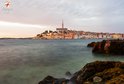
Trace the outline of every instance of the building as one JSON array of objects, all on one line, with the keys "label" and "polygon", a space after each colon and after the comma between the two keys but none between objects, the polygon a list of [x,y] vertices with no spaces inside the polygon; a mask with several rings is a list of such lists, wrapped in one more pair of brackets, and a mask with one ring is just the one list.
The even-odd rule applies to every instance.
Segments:
[{"label": "building", "polygon": [[62,20],[62,27],[60,28],[56,28],[56,31],[59,33],[64,33],[68,31],[68,29],[66,28],[64,28],[64,24]]},{"label": "building", "polygon": [[36,34],[38,35],[34,38],[39,39],[95,39],[93,38],[98,39],[124,39],[124,34],[118,33],[110,33],[96,32],[91,32],[81,31],[71,30],[67,30],[69,29],[64,27],[64,23],[63,20],[61,25],[63,25],[59,28],[56,28],[56,31],[49,31],[47,30],[40,34]]}]

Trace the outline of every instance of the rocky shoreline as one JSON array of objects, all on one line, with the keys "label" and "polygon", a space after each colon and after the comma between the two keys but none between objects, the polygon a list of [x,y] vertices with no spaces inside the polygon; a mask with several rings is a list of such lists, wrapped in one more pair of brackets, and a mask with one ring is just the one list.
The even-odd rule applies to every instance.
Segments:
[{"label": "rocky shoreline", "polygon": [[100,42],[93,42],[88,44],[87,47],[93,47],[93,48],[92,52],[95,53],[109,54],[118,55],[124,55],[124,40],[104,40]]},{"label": "rocky shoreline", "polygon": [[75,73],[74,73],[70,79],[60,78],[55,78],[51,76],[48,76],[38,83],[39,84],[124,84],[124,62],[120,62],[108,61],[94,61],[96,62],[92,62],[85,65],[82,69]]},{"label": "rocky shoreline", "polygon": [[[77,72],[73,74],[72,74],[69,72],[65,73],[70,76],[72,76],[68,79],[64,78],[55,78],[51,76],[48,76],[38,83],[39,84],[124,84],[124,62],[105,61],[94,61],[96,62],[92,62],[85,65],[82,69]],[[120,55],[124,55],[124,40],[104,40],[100,42],[93,42],[87,45],[87,47],[91,47],[93,48],[92,52],[95,53],[109,54]]]}]

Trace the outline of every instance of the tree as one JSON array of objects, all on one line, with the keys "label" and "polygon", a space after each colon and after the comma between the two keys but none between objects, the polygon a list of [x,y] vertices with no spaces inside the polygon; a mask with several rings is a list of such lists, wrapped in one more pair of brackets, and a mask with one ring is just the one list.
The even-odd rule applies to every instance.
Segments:
[{"label": "tree", "polygon": [[43,34],[47,34],[48,32],[48,30],[47,30],[43,32]]},{"label": "tree", "polygon": [[53,31],[49,30],[49,33],[53,33]]}]

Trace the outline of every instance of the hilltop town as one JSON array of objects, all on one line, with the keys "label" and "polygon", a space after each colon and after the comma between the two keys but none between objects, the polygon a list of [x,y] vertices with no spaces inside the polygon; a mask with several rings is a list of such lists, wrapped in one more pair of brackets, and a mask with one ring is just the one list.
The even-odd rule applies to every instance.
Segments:
[{"label": "hilltop town", "polygon": [[40,34],[37,34],[36,37],[33,38],[38,39],[124,39],[124,34],[118,33],[109,33],[95,32],[89,32],[83,31],[69,30],[69,29],[64,27],[64,24],[62,20],[62,27],[60,28],[56,28],[56,31],[48,30],[47,30]]}]

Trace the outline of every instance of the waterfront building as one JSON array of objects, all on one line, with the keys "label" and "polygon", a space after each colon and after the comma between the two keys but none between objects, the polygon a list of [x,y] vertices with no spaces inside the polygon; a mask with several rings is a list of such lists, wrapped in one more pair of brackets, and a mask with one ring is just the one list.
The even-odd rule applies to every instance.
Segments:
[{"label": "waterfront building", "polygon": [[71,30],[67,30],[69,29],[64,27],[64,23],[63,20],[61,25],[63,25],[59,28],[56,28],[56,31],[54,31],[48,30],[50,31],[47,30],[40,34],[36,34],[38,35],[34,38],[39,39],[95,39],[93,38],[98,39],[104,39],[102,38],[107,39],[124,39],[124,34],[116,33],[110,33],[96,32],[89,32],[81,31]]}]

